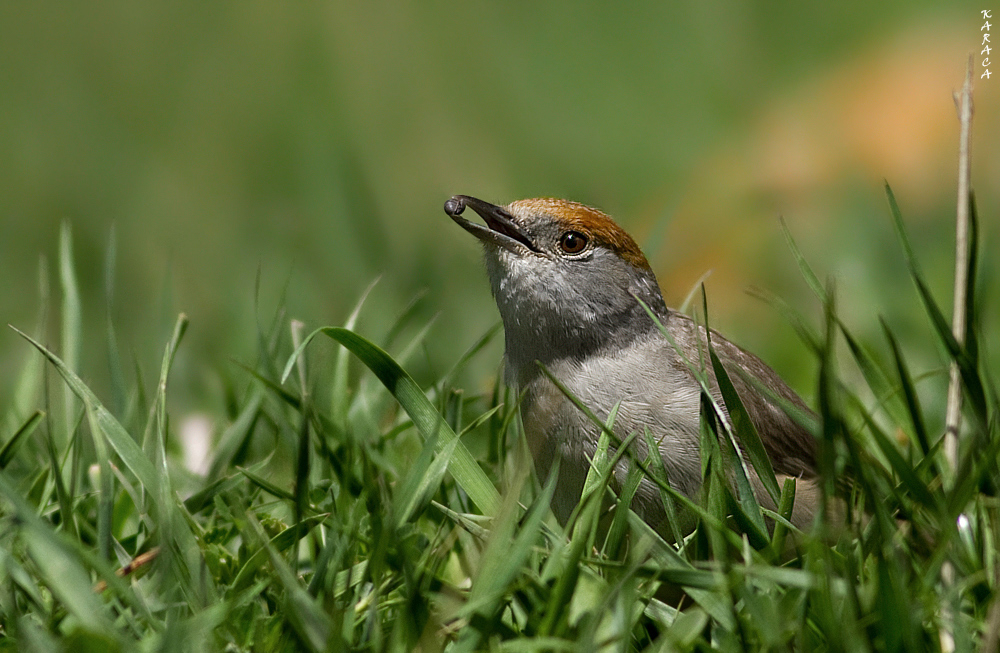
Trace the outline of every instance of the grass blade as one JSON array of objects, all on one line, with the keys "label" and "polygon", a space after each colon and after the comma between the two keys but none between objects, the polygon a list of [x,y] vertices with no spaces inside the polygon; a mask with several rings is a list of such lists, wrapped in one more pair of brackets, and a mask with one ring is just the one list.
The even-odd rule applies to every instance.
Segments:
[{"label": "grass blade", "polygon": [[908,415],[922,453],[925,457],[930,450],[930,442],[928,434],[923,418],[923,412],[913,383],[913,379],[896,339],[884,320],[880,320],[884,334],[890,345],[899,377],[906,404]]},{"label": "grass blade", "polygon": [[903,248],[906,261],[911,276],[917,288],[919,296],[930,319],[935,332],[951,357],[958,365],[973,413],[980,425],[985,425],[988,420],[986,408],[986,399],[984,387],[977,371],[975,360],[971,358],[967,349],[958,343],[944,315],[934,299],[923,277],[906,233],[900,210],[890,187],[886,182],[885,189],[889,203],[894,225]]},{"label": "grass blade", "polygon": [[112,628],[100,602],[94,593],[88,571],[84,568],[70,546],[64,542],[59,534],[55,532],[36,515],[34,510],[14,487],[10,485],[4,475],[0,474],[0,492],[13,506],[19,518],[26,525],[21,531],[32,559],[40,571],[50,589],[66,609],[90,628],[104,634],[111,634]]},{"label": "grass blade", "polygon": [[97,421],[93,407],[87,402],[86,412],[99,468],[98,511],[98,543],[101,560],[110,560],[112,536],[111,525],[113,502],[113,475],[105,441],[106,437]]},{"label": "grass blade", "polygon": [[125,465],[147,489],[157,487],[158,476],[155,472],[153,465],[130,435],[102,404],[97,397],[77,375],[58,357],[28,335],[15,328],[10,327],[29,342],[50,361],[76,396],[82,401],[90,405],[94,411],[96,422]]},{"label": "grass blade", "polygon": [[[433,406],[413,379],[384,351],[369,341],[347,329],[339,327],[323,327],[310,334],[290,357],[282,377],[283,382],[289,373],[296,359],[315,336],[322,333],[343,345],[362,361],[376,376],[403,407],[425,439],[436,437],[439,447],[443,447],[458,437]],[[500,495],[464,444],[458,442],[455,446],[449,465],[449,471],[477,506],[486,514],[495,514],[500,505]]]},{"label": "grass blade", "polygon": [[[331,391],[331,418],[340,430],[346,429],[348,413],[348,352],[347,348],[339,347],[336,356]],[[362,308],[367,298],[382,277],[376,277],[362,293],[343,327],[353,330]]]},{"label": "grass blade", "polygon": [[733,433],[744,446],[756,473],[773,500],[776,507],[779,502],[780,492],[772,465],[758,433],[724,366],[710,343],[709,351],[713,369],[732,423]]},{"label": "grass blade", "polygon": [[787,244],[799,268],[801,274],[809,287],[820,301],[822,303],[827,302],[827,294],[821,282],[808,263],[794,239],[788,226],[783,217],[779,217],[779,223]]},{"label": "grass blade", "polygon": [[16,453],[17,449],[23,440],[27,438],[42,421],[44,414],[40,411],[35,411],[28,419],[11,437],[0,449],[0,470],[3,470],[10,462]]},{"label": "grass blade", "polygon": [[[60,231],[59,264],[61,286],[63,293],[61,338],[62,336],[62,350],[66,368],[74,374],[79,370],[82,335],[81,305],[72,252],[72,231],[68,222],[63,222]],[[65,396],[65,423],[68,427],[72,423],[77,404],[72,393]]]},{"label": "grass blade", "polygon": [[[328,517],[328,513],[306,517],[296,525],[284,529],[269,540],[264,539],[268,546],[261,546],[250,556],[241,568],[233,581],[233,588],[240,588],[248,586],[253,579],[253,575],[270,557],[269,548],[279,553],[286,550],[297,542],[318,524]],[[252,517],[252,512],[247,515]]]}]

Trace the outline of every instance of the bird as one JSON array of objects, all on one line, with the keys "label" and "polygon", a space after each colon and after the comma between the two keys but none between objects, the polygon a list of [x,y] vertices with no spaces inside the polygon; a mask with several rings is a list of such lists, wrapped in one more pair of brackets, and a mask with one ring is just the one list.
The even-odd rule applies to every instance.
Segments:
[{"label": "bird", "polygon": [[[617,405],[613,428],[622,442],[630,433],[649,431],[656,441],[671,487],[695,500],[702,485],[700,425],[701,386],[690,365],[705,347],[705,330],[690,317],[667,306],[653,270],[635,240],[606,213],[578,202],[550,198],[522,199],[503,206],[465,195],[456,195],[445,201],[445,213],[482,243],[486,270],[505,333],[504,380],[521,394],[520,413],[524,433],[539,479],[544,481],[557,469],[551,508],[561,523],[566,524],[579,500],[602,431],[551,379],[549,374],[603,421]],[[801,398],[762,360],[711,330],[711,342],[760,437],[777,479],[796,478],[796,498],[790,521],[803,530],[813,522],[822,499],[818,480],[816,437],[786,413],[775,396],[806,414],[812,414]],[[633,498],[631,508],[665,538],[671,533],[657,484],[644,476]],[[752,466],[748,464],[749,479],[758,503],[773,510],[775,505]],[[723,405],[717,380],[709,365],[707,371],[712,395]],[[648,453],[643,436],[631,443],[639,461]],[[620,485],[628,471],[628,461],[620,461],[613,475]],[[484,225],[461,217],[467,207],[480,216]]]}]

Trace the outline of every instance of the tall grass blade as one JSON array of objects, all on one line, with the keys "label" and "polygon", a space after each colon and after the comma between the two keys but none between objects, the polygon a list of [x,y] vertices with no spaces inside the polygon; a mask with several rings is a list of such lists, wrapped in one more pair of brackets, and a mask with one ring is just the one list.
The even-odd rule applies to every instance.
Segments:
[{"label": "tall grass blade", "polygon": [[169,477],[167,467],[166,442],[168,427],[168,420],[166,408],[166,393],[169,374],[179,345],[187,329],[188,319],[186,315],[182,313],[177,318],[171,338],[166,346],[162,360],[156,396],[157,415],[156,424],[156,447],[162,482],[169,484]]},{"label": "tall grass blade", "polygon": [[[63,294],[61,335],[63,355],[67,369],[74,373],[79,371],[82,336],[81,304],[72,251],[72,231],[68,222],[63,222],[60,231],[59,266],[61,286]],[[72,393],[65,396],[65,407],[64,422],[67,427],[71,424],[77,409],[77,403]]]},{"label": "tall grass blade", "polygon": [[[628,514],[626,507],[631,506],[644,475],[633,459],[630,464],[626,478],[619,496],[618,501],[602,550],[604,555],[612,559],[619,559],[627,532]],[[647,452],[646,464],[648,468],[654,458],[659,456],[656,450]]]},{"label": "tall grass blade", "polygon": [[891,189],[886,182],[885,188],[890,207],[894,225],[903,248],[906,261],[912,278],[917,288],[919,296],[929,317],[939,340],[959,367],[963,383],[965,387],[973,414],[979,425],[984,425],[988,422],[985,391],[977,369],[975,360],[971,358],[967,349],[958,343],[944,315],[934,299],[923,277],[906,233],[901,213]]},{"label": "tall grass blade", "polygon": [[669,485],[669,479],[660,450],[659,442],[655,438],[650,430],[646,427],[644,434],[647,447],[650,454],[647,468],[651,479],[658,487],[662,506],[663,505],[671,535],[674,543],[679,545],[683,539],[683,534],[688,531],[693,524],[689,523],[691,520],[687,512],[683,513],[688,518],[682,521],[677,509],[675,501],[664,488]]},{"label": "tall grass blade", "polygon": [[756,473],[773,500],[776,506],[779,502],[780,492],[772,465],[757,430],[714,348],[709,342],[709,351],[714,373],[732,422],[733,432],[744,446]]},{"label": "tall grass blade", "polygon": [[891,383],[885,371],[868,350],[861,345],[838,317],[838,324],[853,357],[873,394],[877,400],[897,425],[911,425],[909,413],[904,399],[900,396],[899,387]]},{"label": "tall grass blade", "polygon": [[[796,492],[796,481],[792,478],[786,478],[783,483],[782,492],[777,507],[777,513],[786,521],[790,521],[794,505],[794,501]],[[782,520],[775,520],[775,525],[771,541],[772,550],[776,556],[781,556],[785,549],[785,543],[789,529]]]},{"label": "tall grass blade", "polygon": [[[316,335],[323,334],[345,346],[369,368],[397,400],[413,421],[419,431],[425,439],[436,437],[440,448],[457,437],[433,406],[413,379],[383,350],[351,331],[340,327],[323,327],[311,333],[291,356],[282,375],[284,381],[295,361]],[[464,444],[457,442],[448,469],[455,479],[484,514],[495,514],[500,505],[500,495]]]},{"label": "tall grass blade", "polygon": [[263,399],[262,394],[258,391],[249,398],[238,416],[223,432],[215,449],[209,469],[208,478],[213,481],[219,479],[234,460],[238,460],[238,453],[245,449],[257,423],[261,416]]},{"label": "tall grass blade", "polygon": [[888,462],[892,471],[896,473],[903,485],[913,498],[923,505],[929,508],[935,507],[938,503],[927,484],[921,480],[911,464],[907,461],[873,418],[864,408],[858,405],[858,413],[862,416],[869,431],[879,450]]},{"label": "tall grass blade", "polygon": [[[735,538],[735,542],[739,541],[737,536],[723,526],[723,522],[717,519],[696,502],[678,491],[667,483],[662,476],[650,473],[649,469],[642,461],[635,460],[648,479],[654,482],[661,491],[665,492],[684,509],[703,521],[728,532]],[[609,437],[611,442],[621,451],[626,451],[620,438],[585,405],[574,395],[543,365],[539,362],[539,369],[590,421]]]},{"label": "tall grass blade", "polygon": [[498,604],[503,594],[519,574],[523,573],[523,568],[538,538],[543,518],[548,513],[555,479],[551,478],[529,511],[519,520],[520,507],[515,499],[517,492],[512,493],[495,518],[486,548],[483,553],[483,563],[478,571],[467,601],[458,614],[464,616],[470,616],[475,613],[492,614],[499,608]]},{"label": "tall grass blade", "polygon": [[[5,431],[12,431],[30,415],[43,392],[44,372],[44,358],[30,351],[13,386],[11,401],[3,426]],[[44,339],[47,328],[50,299],[49,281],[46,257],[42,256],[39,262],[38,284],[39,288],[39,310],[35,328],[35,338]],[[51,414],[47,419],[51,422]],[[47,408],[46,413],[51,413]]]},{"label": "tall grass blade", "polygon": [[884,320],[880,320],[885,336],[890,345],[906,404],[908,416],[917,438],[922,453],[925,457],[931,449],[930,441],[923,417],[923,413],[909,369],[904,359],[897,340]]},{"label": "tall grass blade", "polygon": [[[427,504],[440,485],[454,452],[455,447],[461,440],[457,437],[438,448],[436,436],[426,439],[420,455],[407,473],[406,477],[400,487],[400,492],[393,506],[393,523],[396,530],[409,520],[417,508]],[[434,456],[437,450],[438,456]]]},{"label": "tall grass blade", "polygon": [[[348,375],[349,351],[343,347],[338,347],[334,367],[333,377],[331,387],[331,418],[336,426],[342,431],[346,428],[348,413]],[[343,327],[353,331],[363,306],[367,298],[382,277],[376,277],[364,290]]]},{"label": "tall grass blade", "polygon": [[[286,537],[288,533],[295,534],[301,530],[295,527],[287,529],[270,540],[266,538],[263,529],[252,514],[248,515],[250,525],[258,539],[262,541],[262,546],[251,559],[258,567],[266,560],[270,561],[276,572],[278,584],[283,590],[283,608],[288,616],[288,621],[297,633],[301,642],[307,645],[309,651],[322,652],[327,650],[333,628],[332,620],[320,607],[314,597],[310,595],[279,553],[299,539]],[[307,523],[301,524],[303,534],[313,527],[316,522],[311,520]],[[241,577],[248,566],[239,572]]]},{"label": "tall grass blade", "polygon": [[123,416],[128,400],[124,372],[121,360],[113,318],[115,289],[114,281],[117,255],[117,245],[116,230],[112,224],[105,258],[104,277],[105,299],[107,352],[113,404],[116,414]]},{"label": "tall grass blade", "polygon": [[793,237],[789,228],[783,217],[779,217],[779,223],[787,244],[799,268],[801,274],[809,287],[822,304],[828,301],[828,296],[821,282],[808,263]]},{"label": "tall grass blade", "polygon": [[85,404],[87,416],[98,464],[99,474],[98,501],[98,543],[101,559],[110,560],[112,538],[111,527],[114,487],[111,466],[105,441],[106,437],[97,421],[93,407],[88,403]]},{"label": "tall grass blade", "polygon": [[97,424],[126,466],[137,478],[145,488],[156,488],[158,476],[155,472],[152,464],[129,434],[104,406],[86,384],[58,357],[28,335],[15,328],[10,327],[29,342],[50,361],[76,396],[82,401],[90,405],[94,411]]},{"label": "tall grass blade", "polygon": [[[755,547],[761,548],[768,543],[767,529],[756,497],[749,480],[750,472],[744,459],[740,443],[745,446],[758,475],[776,506],[780,495],[770,461],[757,432],[711,341],[711,330],[708,323],[707,295],[703,286],[701,292],[707,353],[728,414],[726,421],[714,398],[703,385],[702,393],[703,403],[708,404],[717,412],[726,443],[725,456],[727,466],[735,480],[737,493],[735,499],[739,507],[735,515],[739,522],[749,522],[744,525],[747,533],[753,538]],[[731,490],[727,487],[727,492],[731,494]]]}]

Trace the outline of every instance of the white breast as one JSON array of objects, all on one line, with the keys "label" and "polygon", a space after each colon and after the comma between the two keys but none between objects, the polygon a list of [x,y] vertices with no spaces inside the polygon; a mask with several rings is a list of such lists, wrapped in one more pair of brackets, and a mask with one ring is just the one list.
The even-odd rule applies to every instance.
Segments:
[{"label": "white breast", "polygon": [[[613,428],[621,440],[636,430],[641,434],[633,447],[640,460],[647,454],[643,434],[647,427],[658,442],[671,485],[692,498],[700,487],[699,420],[699,394],[696,382],[677,360],[673,349],[658,333],[621,354],[589,357],[585,362],[560,361],[549,369],[567,388],[602,420],[606,420],[613,406],[621,402]],[[522,415],[526,435],[540,478],[544,481],[557,457],[562,460],[552,508],[560,520],[565,521],[579,499],[600,432],[598,428],[543,375],[528,383]],[[644,478],[632,507],[654,525],[663,518],[659,492],[653,483]],[[629,464],[627,458],[618,465],[616,476],[623,481]]]}]

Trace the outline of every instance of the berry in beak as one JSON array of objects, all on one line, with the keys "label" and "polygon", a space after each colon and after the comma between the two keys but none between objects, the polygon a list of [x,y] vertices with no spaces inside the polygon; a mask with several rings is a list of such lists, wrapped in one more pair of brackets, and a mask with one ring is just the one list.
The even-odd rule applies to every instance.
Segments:
[{"label": "berry in beak", "polygon": [[[525,249],[535,253],[541,253],[528,235],[504,208],[470,196],[455,195],[445,203],[444,210],[454,221],[483,242],[492,244],[518,254],[523,254]],[[485,221],[486,227],[460,217],[466,207],[470,207]]]}]

